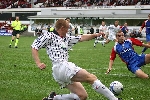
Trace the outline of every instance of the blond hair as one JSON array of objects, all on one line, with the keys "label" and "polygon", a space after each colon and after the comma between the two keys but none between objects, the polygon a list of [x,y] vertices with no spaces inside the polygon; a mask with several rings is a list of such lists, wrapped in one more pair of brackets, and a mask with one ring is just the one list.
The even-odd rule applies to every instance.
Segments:
[{"label": "blond hair", "polygon": [[55,28],[57,30],[58,30],[62,27],[67,27],[68,22],[64,19],[59,19],[56,21]]}]

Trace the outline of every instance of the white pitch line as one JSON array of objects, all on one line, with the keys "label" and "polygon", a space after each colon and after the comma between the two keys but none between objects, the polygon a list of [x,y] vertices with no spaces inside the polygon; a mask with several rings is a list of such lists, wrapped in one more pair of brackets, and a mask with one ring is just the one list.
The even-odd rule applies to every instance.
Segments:
[{"label": "white pitch line", "polygon": [[111,73],[107,74],[107,75],[114,76],[125,76],[132,77],[136,77],[133,75],[134,76],[122,74],[109,74]]},{"label": "white pitch line", "polygon": [[91,73],[101,74],[99,75],[104,75],[104,74],[107,75],[112,76],[117,76],[121,77],[119,76],[128,77],[135,77],[133,73],[133,76],[125,74],[112,74],[108,73],[110,74],[105,74],[105,73],[103,74],[101,73],[93,72]]},{"label": "white pitch line", "polygon": [[[99,71],[99,69],[106,69],[107,71],[108,67],[100,67],[98,68],[89,68],[85,70],[92,70],[90,71],[94,70]],[[126,67],[122,67],[118,68],[120,67],[116,68],[118,67],[114,68],[111,70],[121,69],[119,70],[123,69],[127,69]]]},{"label": "white pitch line", "polygon": [[[94,71],[91,73],[101,74],[99,75],[104,75],[106,73],[102,73],[98,72],[100,70],[92,68],[91,69],[87,69],[85,70]],[[125,74],[113,74],[110,73],[106,75],[115,76],[123,76],[132,77],[136,77],[134,76],[133,76]],[[102,69],[106,69],[107,71],[107,68],[100,68]],[[121,69],[123,68],[119,68],[117,69]],[[113,70],[115,70],[114,68]]]}]

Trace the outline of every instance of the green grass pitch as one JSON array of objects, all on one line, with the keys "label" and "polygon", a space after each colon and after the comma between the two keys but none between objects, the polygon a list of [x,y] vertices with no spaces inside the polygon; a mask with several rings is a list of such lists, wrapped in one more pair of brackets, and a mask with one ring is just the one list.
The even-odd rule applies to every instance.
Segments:
[{"label": "green grass pitch", "polygon": [[[20,48],[14,48],[12,45],[12,48],[8,48],[10,41],[11,37],[9,36],[0,36],[0,100],[42,100],[42,98],[48,95],[51,91],[55,91],[59,94],[65,93],[69,93],[70,92],[66,89],[60,89],[59,85],[56,83],[52,77],[51,70],[51,66],[52,68],[51,62],[48,57],[44,48],[39,51],[40,58],[42,62],[43,62],[47,65],[47,69],[40,71],[42,70],[38,69],[34,62],[32,58],[30,45],[31,45],[33,41],[36,37],[20,37],[18,47]],[[104,84],[108,87],[111,82],[116,80],[121,82],[122,83],[124,87],[124,91],[123,92],[119,97],[123,98],[123,100],[131,100],[132,97],[135,100],[150,100],[150,80],[148,79],[140,79],[135,77],[132,73],[128,71],[125,65],[120,59],[117,55],[117,57],[114,64],[113,69],[110,74],[106,75],[105,74],[106,71],[108,67],[110,53],[112,48],[115,42],[111,42],[104,47],[100,44],[97,44],[96,48],[93,47],[94,40],[83,42],[77,44],[73,47],[73,51],[70,51],[70,56],[69,61],[73,62],[77,65],[96,75],[101,81]],[[83,83],[83,84],[89,95],[88,100],[107,100],[104,96],[95,92],[89,84],[85,83]],[[149,74],[150,74],[150,65],[144,65],[146,66],[142,67],[143,71]],[[135,47],[135,49],[139,54],[143,48],[139,47]],[[150,52],[149,48],[146,53]]]}]

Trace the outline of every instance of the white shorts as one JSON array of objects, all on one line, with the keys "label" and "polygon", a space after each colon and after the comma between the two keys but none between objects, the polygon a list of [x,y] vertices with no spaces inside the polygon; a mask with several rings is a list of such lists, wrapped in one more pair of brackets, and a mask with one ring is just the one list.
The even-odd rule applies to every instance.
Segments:
[{"label": "white shorts", "polygon": [[52,69],[53,73],[52,74],[56,82],[58,82],[60,84],[61,88],[66,87],[66,85],[71,84],[72,83],[71,79],[75,74],[76,76],[76,74],[81,68],[75,65],[74,63],[65,61],[66,62],[53,63],[53,65]]},{"label": "white shorts", "polygon": [[108,39],[113,41],[114,40],[116,39],[116,36],[114,35],[108,35]]}]

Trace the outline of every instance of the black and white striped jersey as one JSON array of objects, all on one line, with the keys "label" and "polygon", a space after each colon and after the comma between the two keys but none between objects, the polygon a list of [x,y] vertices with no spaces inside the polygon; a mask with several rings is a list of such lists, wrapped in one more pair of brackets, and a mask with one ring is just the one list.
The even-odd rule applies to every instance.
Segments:
[{"label": "black and white striped jersey", "polygon": [[58,33],[55,31],[53,32],[46,32],[42,35],[36,39],[34,41],[31,46],[33,48],[37,50],[42,49],[40,48],[45,47],[47,51],[47,53],[49,57],[52,61],[53,62],[64,61],[68,61],[69,56],[68,54],[68,50],[75,44],[80,40],[81,36],[72,36],[66,35],[68,36],[61,38],[63,37],[60,37]]}]

